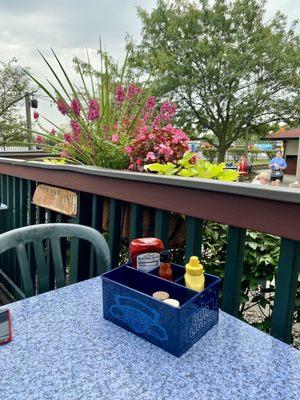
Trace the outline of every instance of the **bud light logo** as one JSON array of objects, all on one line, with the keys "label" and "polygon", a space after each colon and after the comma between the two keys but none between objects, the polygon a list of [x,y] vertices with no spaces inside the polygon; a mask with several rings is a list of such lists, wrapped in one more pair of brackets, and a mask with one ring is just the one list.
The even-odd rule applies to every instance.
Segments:
[{"label": "bud light logo", "polygon": [[212,301],[210,301],[196,313],[191,316],[187,321],[187,341],[191,341],[205,330],[206,330],[207,326],[210,325],[213,320],[213,313],[209,306]]}]

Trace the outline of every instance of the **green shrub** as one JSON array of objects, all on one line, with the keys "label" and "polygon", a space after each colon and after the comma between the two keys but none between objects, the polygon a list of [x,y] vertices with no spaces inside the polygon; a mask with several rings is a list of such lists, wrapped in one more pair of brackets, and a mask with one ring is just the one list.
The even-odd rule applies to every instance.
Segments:
[{"label": "green shrub", "polygon": [[235,163],[238,163],[239,159],[240,161],[241,156],[245,154],[245,149],[237,148],[231,148],[228,150],[228,154],[231,155]]},{"label": "green shrub", "polygon": [[248,154],[249,158],[252,163],[258,159],[258,157],[262,152],[261,150],[257,149],[250,149],[248,152]]},{"label": "green shrub", "polygon": [[231,170],[225,169],[225,163],[213,164],[205,160],[197,158],[197,154],[190,152],[186,152],[183,158],[178,160],[177,164],[169,162],[165,164],[159,163],[155,163],[143,166],[146,171],[154,172],[163,175],[175,175],[185,177],[191,177],[209,179],[216,179],[226,181],[236,181],[239,175],[238,172]]},{"label": "green shrub", "polygon": [[203,156],[211,163],[213,163],[217,158],[218,154],[217,149],[213,148],[207,148],[205,149],[201,149]]}]

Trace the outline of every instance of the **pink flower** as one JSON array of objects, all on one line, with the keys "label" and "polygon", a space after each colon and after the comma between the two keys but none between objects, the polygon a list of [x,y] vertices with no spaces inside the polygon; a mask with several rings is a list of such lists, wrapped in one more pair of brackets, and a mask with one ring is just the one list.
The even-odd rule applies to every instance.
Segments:
[{"label": "pink flower", "polygon": [[39,113],[36,111],[34,111],[33,116],[34,120],[37,120],[39,117]]},{"label": "pink flower", "polygon": [[69,107],[67,103],[61,98],[60,97],[57,101],[57,107],[60,112],[64,115],[66,115],[69,109]]},{"label": "pink flower", "polygon": [[54,136],[56,135],[56,130],[53,128],[49,133]]},{"label": "pink flower", "polygon": [[71,129],[72,127],[73,134],[78,136],[81,133],[82,129],[80,125],[77,121],[73,120],[71,120],[70,123]]},{"label": "pink flower", "polygon": [[142,90],[133,83],[131,83],[128,89],[128,97],[131,99],[132,98]]},{"label": "pink flower", "polygon": [[167,101],[163,103],[160,110],[160,115],[163,120],[167,121],[171,120],[176,113],[176,105],[168,101]]},{"label": "pink flower", "polygon": [[184,142],[189,142],[189,138],[188,137],[182,130],[175,128],[170,125],[167,125],[166,128],[170,130],[172,134],[172,143],[177,144]]},{"label": "pink flower", "polygon": [[43,137],[41,135],[37,135],[35,141],[37,141],[35,142],[39,144],[43,143]]},{"label": "pink flower", "polygon": [[113,143],[117,143],[119,140],[119,136],[117,134],[113,134],[111,137],[111,142]]},{"label": "pink flower", "polygon": [[132,171],[132,170],[136,169],[134,167],[134,164],[132,163],[130,164],[128,169]]},{"label": "pink flower", "polygon": [[198,154],[194,154],[190,159],[190,161],[189,159],[190,164],[195,164],[199,158],[200,158]]},{"label": "pink flower", "polygon": [[143,126],[139,131],[140,134],[146,134],[148,129],[148,127],[147,126]]},{"label": "pink flower", "polygon": [[170,156],[174,153],[172,149],[169,146],[164,144],[161,144],[157,147],[159,147],[159,153],[169,157]]},{"label": "pink flower", "polygon": [[80,114],[81,109],[81,105],[79,100],[75,98],[71,102],[70,107],[77,116],[81,115]]},{"label": "pink flower", "polygon": [[147,137],[146,136],[146,135],[148,128],[147,126],[143,126],[141,129],[140,127],[139,134],[137,137],[138,140],[145,141]]},{"label": "pink flower", "polygon": [[143,120],[146,122],[150,119],[151,113],[150,112],[146,112],[143,116]]},{"label": "pink flower", "polygon": [[70,133],[66,133],[64,136],[64,139],[68,142],[70,143],[72,141],[72,137]]},{"label": "pink flower", "polygon": [[143,162],[143,160],[139,158],[138,160],[137,158],[136,164],[139,166],[141,166]]},{"label": "pink flower", "polygon": [[139,140],[144,141],[146,140],[146,135],[142,133],[141,132],[138,136],[138,138]]},{"label": "pink flower", "polygon": [[155,137],[156,136],[152,133],[151,132],[148,136],[149,141],[150,140],[153,140]]},{"label": "pink flower", "polygon": [[152,109],[154,108],[156,104],[156,100],[154,96],[149,96],[147,99],[146,105],[147,109]]},{"label": "pink flower", "polygon": [[152,152],[148,152],[146,156],[146,160],[149,161],[154,161],[156,158],[154,153]]},{"label": "pink flower", "polygon": [[121,103],[125,100],[126,94],[126,92],[123,86],[118,86],[116,89],[115,96],[115,100],[117,103]]},{"label": "pink flower", "polygon": [[100,109],[98,101],[95,99],[91,99],[89,102],[89,107],[88,118],[91,122],[92,121],[98,120],[100,113]]},{"label": "pink flower", "polygon": [[67,152],[63,150],[63,151],[60,152],[60,156],[63,157],[68,157],[68,153]]},{"label": "pink flower", "polygon": [[156,128],[157,128],[161,121],[161,117],[157,115],[154,119],[153,123],[153,127]]},{"label": "pink flower", "polygon": [[128,155],[131,153],[132,153],[133,149],[131,146],[125,146],[124,149]]}]

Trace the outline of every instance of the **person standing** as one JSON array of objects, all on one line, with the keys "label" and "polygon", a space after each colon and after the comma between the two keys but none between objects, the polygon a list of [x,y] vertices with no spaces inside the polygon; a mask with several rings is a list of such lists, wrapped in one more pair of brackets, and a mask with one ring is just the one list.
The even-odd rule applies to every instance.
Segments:
[{"label": "person standing", "polygon": [[282,152],[281,151],[277,151],[276,154],[276,156],[270,161],[269,166],[271,169],[271,181],[276,181],[278,178],[282,183],[283,179],[283,171],[286,169],[287,165],[286,161],[285,160],[282,156]]},{"label": "person standing", "polygon": [[248,157],[248,155],[246,155],[244,156],[247,167],[247,173],[249,174],[252,170],[252,163]]},{"label": "person standing", "polygon": [[237,169],[241,176],[242,175],[246,175],[247,173],[247,164],[246,157],[243,155],[242,155],[239,162],[237,166]]}]

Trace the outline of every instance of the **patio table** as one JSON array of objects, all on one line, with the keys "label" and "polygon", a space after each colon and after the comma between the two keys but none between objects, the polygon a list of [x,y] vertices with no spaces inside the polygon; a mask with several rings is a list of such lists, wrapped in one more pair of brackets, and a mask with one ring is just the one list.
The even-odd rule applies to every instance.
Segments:
[{"label": "patio table", "polygon": [[35,399],[50,400],[88,400],[97,399],[104,400],[124,399],[174,400],[191,399],[220,400],[224,399],[287,400],[300,398],[300,352],[229,315],[220,312],[220,322],[182,356],[177,358],[134,335],[103,319],[102,312],[102,299],[101,278],[97,277],[83,282],[14,303],[8,306],[12,312],[14,338],[12,342],[0,347],[0,400],[31,400]]}]

